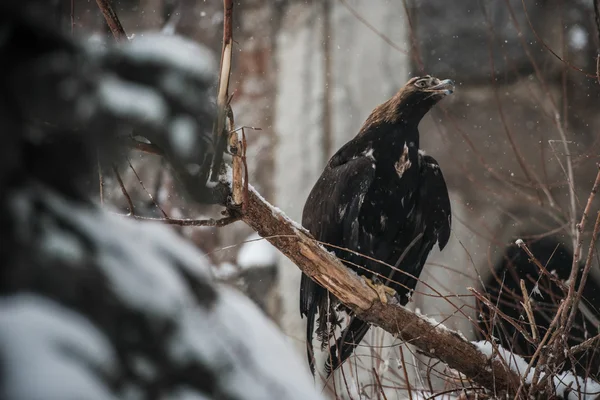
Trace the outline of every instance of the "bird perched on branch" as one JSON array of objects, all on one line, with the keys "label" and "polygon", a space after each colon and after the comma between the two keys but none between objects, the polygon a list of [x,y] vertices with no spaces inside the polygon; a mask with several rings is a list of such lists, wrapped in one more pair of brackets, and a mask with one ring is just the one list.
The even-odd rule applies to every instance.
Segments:
[{"label": "bird perched on branch", "polygon": [[[440,168],[435,159],[419,150],[419,137],[418,124],[427,112],[439,101],[454,90],[454,81],[425,76],[412,78],[389,100],[374,109],[357,135],[333,155],[312,190],[304,207],[302,222],[315,238],[324,243],[350,268],[366,278],[368,284],[376,290],[383,302],[387,301],[386,293],[395,296],[402,305],[406,304],[431,250],[436,242],[442,250],[450,236],[451,211],[447,188]],[[340,322],[337,315],[337,300],[323,288],[303,274],[300,291],[300,312],[307,317],[307,347],[309,364],[314,375],[314,357],[312,344],[315,318],[317,322],[316,332],[324,351]],[[353,316],[330,349],[325,370],[328,375],[348,358],[367,332],[370,325]]]}]

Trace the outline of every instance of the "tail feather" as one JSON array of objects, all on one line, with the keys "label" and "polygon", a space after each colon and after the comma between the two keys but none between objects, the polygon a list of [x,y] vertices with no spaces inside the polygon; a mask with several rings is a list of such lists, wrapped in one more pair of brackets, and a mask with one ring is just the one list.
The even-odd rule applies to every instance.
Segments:
[{"label": "tail feather", "polygon": [[311,372],[314,377],[315,374],[315,364],[314,349],[312,341],[313,341],[314,324],[317,310],[316,304],[313,304],[308,311],[307,315],[307,334],[306,338],[307,354],[307,359]]},{"label": "tail feather", "polygon": [[325,366],[325,373],[328,378],[331,372],[341,366],[348,357],[352,354],[354,350],[362,340],[370,328],[370,324],[360,320],[353,316],[349,324],[343,331],[341,335],[333,346],[330,347],[329,353],[330,355],[327,360]]},{"label": "tail feather", "polygon": [[[334,333],[336,328],[341,322],[335,309],[336,302],[333,297],[327,291],[312,280],[307,275],[303,274],[301,280],[300,307],[300,314],[307,317],[307,330],[306,335],[307,357],[309,366],[314,377],[315,371],[315,362],[313,342],[313,336],[316,332],[317,340],[321,341],[321,350],[325,350],[329,344],[329,338],[334,337]],[[315,321],[317,321],[316,326],[315,330]]]},{"label": "tail feather", "polygon": [[316,316],[321,298],[320,287],[306,275],[302,274],[301,280],[300,301],[300,314],[307,317],[307,332],[306,336],[307,356],[308,363],[312,374],[315,375],[315,363],[313,343],[313,335]]},{"label": "tail feather", "polygon": [[331,338],[335,337],[335,331],[337,327],[341,326],[341,319],[336,311],[335,306],[336,302],[331,294],[323,289],[323,291],[320,302],[318,304],[318,311],[319,315],[317,321],[316,335],[321,344],[321,351],[324,351],[329,345]]}]

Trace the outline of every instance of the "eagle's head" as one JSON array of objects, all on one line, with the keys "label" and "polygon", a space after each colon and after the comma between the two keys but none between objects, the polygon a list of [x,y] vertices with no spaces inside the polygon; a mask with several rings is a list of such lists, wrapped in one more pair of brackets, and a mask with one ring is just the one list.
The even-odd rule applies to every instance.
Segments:
[{"label": "eagle's head", "polygon": [[455,86],[454,82],[449,79],[441,80],[435,77],[428,75],[411,78],[392,98],[375,108],[359,132],[359,136],[370,130],[382,126],[382,124],[399,124],[417,126],[425,114],[438,102],[446,96],[453,93]]},{"label": "eagle's head", "polygon": [[412,124],[418,124],[424,115],[438,102],[446,96],[453,93],[455,86],[453,81],[449,79],[443,80],[427,75],[425,76],[411,78],[389,101],[381,105],[376,112],[384,116],[383,120],[388,122],[395,123],[402,122]]},{"label": "eagle's head", "polygon": [[447,95],[452,94],[454,91],[455,86],[453,81],[449,79],[441,80],[435,77],[428,75],[420,77],[415,77],[409,80],[399,93],[404,98],[412,98],[415,102],[428,100],[430,99],[436,102],[440,100]]}]

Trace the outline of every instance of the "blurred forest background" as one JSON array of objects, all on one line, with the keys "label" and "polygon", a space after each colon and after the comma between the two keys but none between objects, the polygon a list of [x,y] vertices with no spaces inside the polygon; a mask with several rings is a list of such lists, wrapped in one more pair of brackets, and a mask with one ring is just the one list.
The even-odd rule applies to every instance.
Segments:
[{"label": "blurred forest background", "polygon": [[[249,181],[264,197],[298,222],[306,196],[331,155],[356,133],[373,108],[393,95],[412,76],[428,74],[457,82],[456,92],[431,112],[420,125],[421,147],[439,161],[450,190],[454,220],[451,240],[443,253],[433,252],[421,278],[436,290],[419,285],[409,306],[463,333],[469,340],[475,340],[480,308],[469,287],[493,293],[498,281],[525,278],[529,258],[516,247],[515,240],[521,237],[545,266],[565,280],[569,274],[573,249],[572,227],[583,209],[596,175],[600,142],[599,84],[596,80],[596,56],[599,45],[592,0],[313,0],[247,0],[235,3],[233,68],[230,89],[236,124],[261,129],[247,129]],[[224,227],[173,227],[192,241],[214,262],[214,276],[245,291],[282,329],[301,354],[305,353],[304,322],[298,313],[299,270],[240,222]],[[113,5],[130,39],[151,32],[183,35],[211,48],[218,60],[222,46],[223,3],[216,0],[113,0]],[[429,371],[433,364],[382,331],[374,328],[346,368],[352,377],[346,396],[359,393],[374,399],[380,394],[370,385],[372,370],[380,372],[382,384],[392,392],[405,386],[406,371],[412,382],[418,382],[423,370]],[[119,170],[138,216],[163,217],[148,192],[170,218],[217,218],[220,208],[189,205],[180,197],[161,158],[133,150],[130,155],[131,164]],[[95,1],[64,0],[60,15],[64,30],[102,47],[113,38]],[[131,212],[114,174],[105,173],[104,201]],[[599,322],[600,291],[591,288],[583,301],[589,320]],[[600,282],[600,267],[595,256],[589,285]],[[433,386],[443,389],[444,378],[433,375]],[[597,327],[580,328],[588,337],[598,333]],[[537,282],[530,277],[526,284],[533,289]]]}]

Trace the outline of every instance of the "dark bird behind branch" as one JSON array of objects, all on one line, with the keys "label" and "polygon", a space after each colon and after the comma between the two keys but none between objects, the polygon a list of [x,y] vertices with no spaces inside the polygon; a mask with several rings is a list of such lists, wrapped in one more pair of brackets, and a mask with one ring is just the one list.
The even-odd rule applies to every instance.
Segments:
[{"label": "dark bird behind branch", "polygon": [[[440,168],[436,160],[420,151],[418,124],[427,112],[440,100],[455,90],[452,80],[440,80],[430,76],[412,78],[394,97],[377,107],[367,119],[357,136],[347,143],[331,158],[311,192],[304,208],[302,223],[316,239],[327,244],[348,267],[376,283],[372,286],[377,290],[391,288],[400,303],[406,304],[431,250],[436,242],[442,250],[450,236],[451,211],[447,188]],[[317,322],[316,334],[325,350],[339,323],[335,298],[307,276],[303,274],[300,291],[300,312],[307,317],[307,347],[309,364],[314,375],[314,358],[312,342],[316,318]],[[347,359],[368,331],[368,324],[353,316],[349,323],[331,347],[326,365],[327,376]],[[380,297],[385,302],[387,298],[383,293]]]}]

